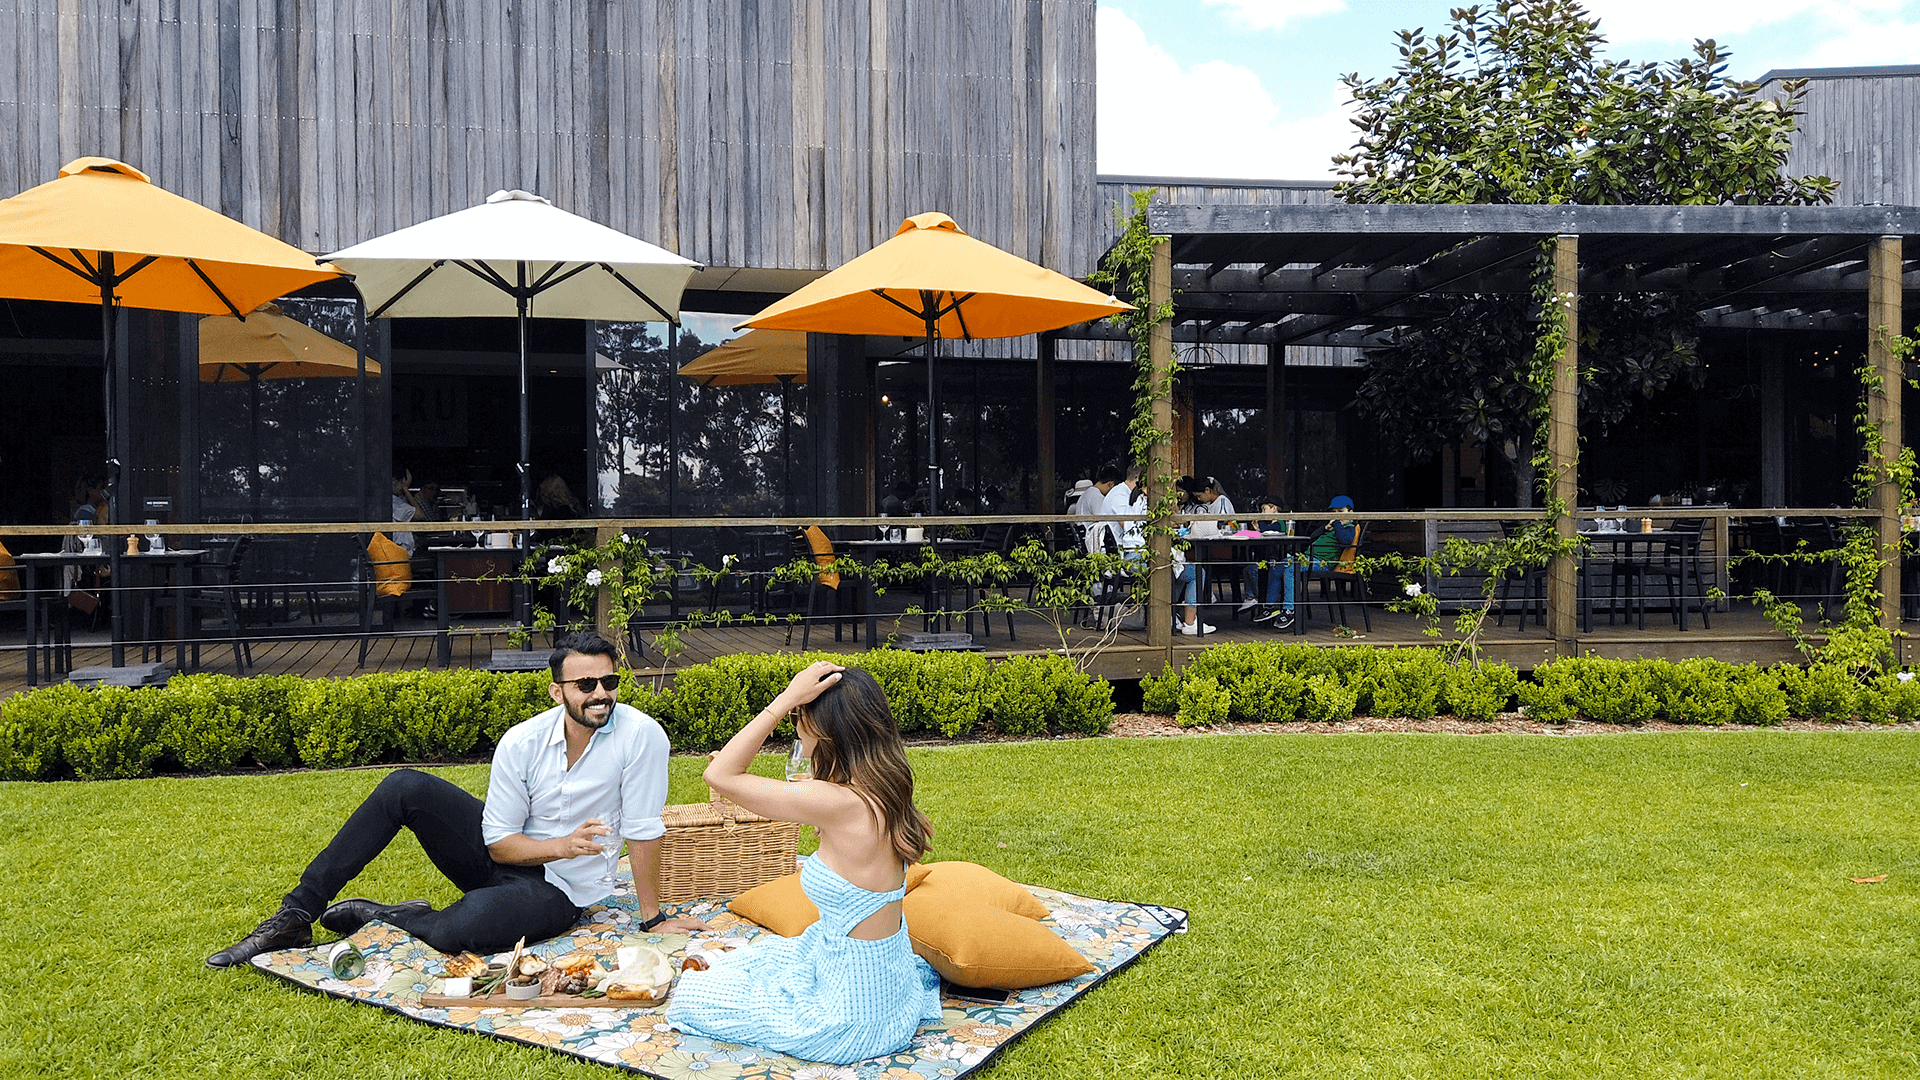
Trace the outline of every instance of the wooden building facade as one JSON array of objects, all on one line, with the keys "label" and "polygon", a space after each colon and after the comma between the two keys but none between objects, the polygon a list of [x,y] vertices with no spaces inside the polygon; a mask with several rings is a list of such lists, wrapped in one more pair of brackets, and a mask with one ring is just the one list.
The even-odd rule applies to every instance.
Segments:
[{"label": "wooden building facade", "polygon": [[1076,277],[1091,269],[1094,184],[1094,0],[551,0],[523,5],[503,0],[0,0],[0,128],[10,135],[0,162],[0,192],[11,194],[52,178],[63,163],[84,154],[124,158],[163,186],[313,252],[325,252],[479,202],[497,188],[524,188],[577,213],[723,270],[823,271],[886,239],[906,215],[940,208],[982,239]]}]

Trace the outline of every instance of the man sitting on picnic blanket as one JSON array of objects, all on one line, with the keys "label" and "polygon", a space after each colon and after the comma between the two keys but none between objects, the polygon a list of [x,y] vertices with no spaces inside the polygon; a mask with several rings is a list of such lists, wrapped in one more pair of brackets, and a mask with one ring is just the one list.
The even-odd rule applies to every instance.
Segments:
[{"label": "man sitting on picnic blanket", "polygon": [[[485,804],[448,781],[411,769],[396,770],[384,778],[306,870],[279,910],[235,944],[210,956],[209,967],[232,968],[260,953],[311,945],[311,922],[347,936],[375,918],[399,927],[442,952],[500,952],[520,939],[539,940],[561,934],[575,924],[584,906],[604,899],[607,857],[595,837],[611,835],[616,824],[631,857],[640,927],[689,933],[708,928],[700,919],[667,919],[657,903],[661,817],[667,789],[668,739],[657,721],[615,700],[617,651],[611,643],[588,631],[561,640],[551,656],[553,708],[513,726],[495,750]],[[356,897],[324,906],[392,841],[401,827],[412,829],[432,863],[466,894],[439,912],[422,899],[387,905]]]}]

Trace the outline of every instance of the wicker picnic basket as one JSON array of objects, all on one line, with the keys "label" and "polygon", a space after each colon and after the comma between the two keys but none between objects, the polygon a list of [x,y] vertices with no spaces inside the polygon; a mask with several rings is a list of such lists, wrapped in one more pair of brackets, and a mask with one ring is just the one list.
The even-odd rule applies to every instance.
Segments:
[{"label": "wicker picnic basket", "polygon": [[766,819],[716,795],[710,803],[667,805],[661,814],[666,829],[661,848],[660,901],[673,902],[702,898],[729,898],[796,871],[798,824]]}]

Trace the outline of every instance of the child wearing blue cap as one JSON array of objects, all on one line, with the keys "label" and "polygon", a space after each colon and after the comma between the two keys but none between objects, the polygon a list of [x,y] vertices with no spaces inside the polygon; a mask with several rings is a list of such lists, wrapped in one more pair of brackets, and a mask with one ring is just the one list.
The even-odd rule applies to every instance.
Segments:
[{"label": "child wearing blue cap", "polygon": [[[1281,571],[1270,576],[1276,578],[1283,593],[1282,606],[1274,606],[1275,583],[1270,579],[1268,589],[1268,607],[1255,616],[1255,622],[1269,622],[1277,629],[1289,629],[1295,621],[1295,577],[1298,570],[1329,569],[1336,564],[1343,549],[1355,542],[1355,523],[1350,519],[1334,518],[1315,539],[1303,554],[1290,557]],[[1355,504],[1349,496],[1342,495],[1332,498],[1329,510],[1353,510]]]}]

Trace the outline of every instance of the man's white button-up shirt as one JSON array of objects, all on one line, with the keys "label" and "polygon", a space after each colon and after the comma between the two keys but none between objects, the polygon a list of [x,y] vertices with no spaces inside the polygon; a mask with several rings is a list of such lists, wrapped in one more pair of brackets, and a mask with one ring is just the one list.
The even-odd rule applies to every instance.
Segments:
[{"label": "man's white button-up shirt", "polygon": [[[564,709],[558,705],[511,728],[501,739],[494,754],[482,822],[484,842],[490,845],[517,832],[539,841],[569,835],[588,818],[599,818],[628,840],[653,840],[665,833],[661,815],[666,799],[669,741],[660,724],[627,704],[617,704],[608,723],[594,733],[572,769],[567,768]],[[580,907],[603,900],[608,890],[592,883],[605,872],[605,856],[583,856],[544,864],[545,877]]]}]

